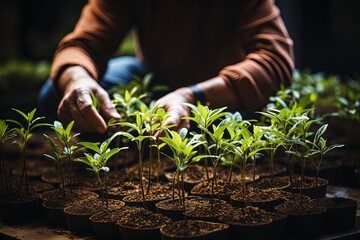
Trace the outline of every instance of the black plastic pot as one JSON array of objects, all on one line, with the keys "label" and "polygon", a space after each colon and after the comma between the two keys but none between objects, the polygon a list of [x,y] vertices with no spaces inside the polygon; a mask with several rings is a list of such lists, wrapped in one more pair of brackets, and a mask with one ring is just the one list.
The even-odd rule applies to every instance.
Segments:
[{"label": "black plastic pot", "polygon": [[141,228],[126,226],[118,223],[118,226],[120,230],[122,238],[122,240],[150,240],[148,239],[155,240],[160,240],[161,238],[160,229],[162,226],[151,228]]},{"label": "black plastic pot", "polygon": [[96,239],[102,239],[106,240],[111,239],[122,239],[122,238],[119,227],[116,224],[116,222],[104,222],[94,221],[92,218],[94,215],[90,217],[91,225],[96,237]]},{"label": "black plastic pot", "polygon": [[35,196],[20,202],[0,202],[0,218],[3,224],[9,225],[13,225],[22,224],[28,222],[29,222],[38,218],[38,212],[39,208],[38,203],[38,198]]},{"label": "black plastic pot", "polygon": [[229,239],[244,239],[259,240],[268,239],[271,231],[271,221],[269,221],[269,222],[261,224],[252,225],[238,224],[240,223],[225,222],[230,225],[229,232]]},{"label": "black plastic pot", "polygon": [[51,227],[56,227],[67,228],[66,218],[63,210],[65,209],[63,208],[57,208],[51,207],[47,205],[47,201],[46,201],[42,204],[44,211],[46,220],[46,224]]}]

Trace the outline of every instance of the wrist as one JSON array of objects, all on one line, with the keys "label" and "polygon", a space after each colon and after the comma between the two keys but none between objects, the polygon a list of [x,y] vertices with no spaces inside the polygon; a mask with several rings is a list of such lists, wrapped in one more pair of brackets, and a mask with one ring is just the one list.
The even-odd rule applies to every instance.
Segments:
[{"label": "wrist", "polygon": [[79,66],[71,66],[67,68],[66,68],[60,76],[58,80],[56,88],[61,95],[63,95],[70,83],[71,84],[73,82],[82,78],[88,78],[90,77],[86,70],[83,67]]},{"label": "wrist", "polygon": [[201,88],[196,85],[190,85],[188,88],[190,89],[193,95],[195,100],[194,102],[196,103],[200,102],[203,105],[207,105],[208,107],[209,103],[208,100],[204,92]]}]

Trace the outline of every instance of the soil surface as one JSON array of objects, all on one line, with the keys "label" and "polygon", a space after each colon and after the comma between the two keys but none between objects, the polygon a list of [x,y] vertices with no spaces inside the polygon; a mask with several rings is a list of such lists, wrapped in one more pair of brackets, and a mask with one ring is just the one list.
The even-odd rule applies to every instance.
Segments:
[{"label": "soil surface", "polygon": [[129,207],[125,208],[125,207],[121,210],[123,210],[123,214],[120,220],[116,223],[119,225],[123,225],[128,227],[141,228],[139,229],[154,228],[159,228],[171,222],[171,219],[168,218],[160,214],[157,214],[142,208],[134,207]]},{"label": "soil surface", "polygon": [[264,210],[263,209],[251,206],[246,206],[248,207],[240,208],[234,208],[227,212],[219,217],[220,221],[227,223],[237,224],[248,225],[253,225],[266,224],[271,222],[272,220],[271,215],[269,214]]},{"label": "soil surface", "polygon": [[79,201],[72,204],[64,210],[66,213],[80,215],[89,215],[89,216],[101,211],[119,209],[125,205],[125,203],[119,200],[111,199],[109,199],[108,204],[108,206],[106,206],[105,200],[101,199],[94,199],[96,200],[90,199],[86,199],[88,200]]},{"label": "soil surface", "polygon": [[313,201],[305,202],[301,202],[287,201],[277,206],[275,209],[281,213],[291,215],[312,215],[324,213],[326,210],[325,206],[318,203],[314,203]]},{"label": "soil surface", "polygon": [[165,233],[165,235],[170,236],[175,236],[184,238],[194,236],[200,236],[208,234],[217,231],[223,230],[229,227],[227,224],[216,223],[212,222],[205,221],[191,220],[182,220],[184,221],[179,221],[171,223],[161,228],[161,232]]}]

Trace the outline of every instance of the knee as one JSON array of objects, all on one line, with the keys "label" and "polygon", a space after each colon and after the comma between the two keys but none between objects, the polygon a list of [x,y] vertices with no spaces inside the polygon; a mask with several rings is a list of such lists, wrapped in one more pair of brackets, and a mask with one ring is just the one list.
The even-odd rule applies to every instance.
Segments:
[{"label": "knee", "polygon": [[55,93],[55,92],[52,87],[51,79],[47,79],[39,91],[38,98],[38,104],[39,110],[42,114],[46,116],[46,118],[51,120],[52,121],[56,119],[57,117],[57,109],[59,102],[59,100]]}]

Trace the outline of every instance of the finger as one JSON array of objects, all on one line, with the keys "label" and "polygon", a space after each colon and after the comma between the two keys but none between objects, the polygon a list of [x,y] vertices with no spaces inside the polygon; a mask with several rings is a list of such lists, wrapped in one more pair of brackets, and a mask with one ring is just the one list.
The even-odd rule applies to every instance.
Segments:
[{"label": "finger", "polygon": [[57,114],[58,118],[63,125],[67,125],[73,120],[70,112],[68,106],[67,100],[65,99],[63,99],[60,103],[57,110]]},{"label": "finger", "polygon": [[96,96],[101,104],[100,105],[100,110],[104,118],[109,120],[110,119],[114,118],[119,119],[121,118],[120,114],[118,113],[116,109],[113,105],[111,101],[107,92],[101,89],[95,93],[96,95]]},{"label": "finger", "polygon": [[70,113],[72,117],[75,121],[74,128],[74,130],[81,132],[93,132],[95,131],[93,126],[90,123],[80,112],[75,101],[77,101],[76,100],[69,104]]},{"label": "finger", "polygon": [[85,90],[81,91],[76,100],[76,105],[79,112],[86,121],[91,125],[93,129],[100,133],[104,133],[105,132],[107,127],[105,122],[98,112],[92,104],[92,101],[90,93],[88,90]]}]

